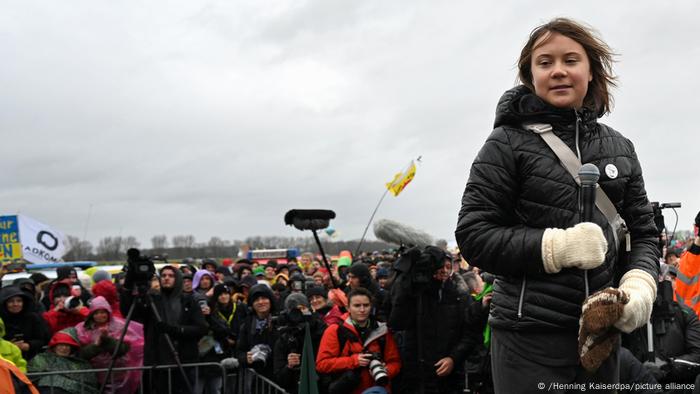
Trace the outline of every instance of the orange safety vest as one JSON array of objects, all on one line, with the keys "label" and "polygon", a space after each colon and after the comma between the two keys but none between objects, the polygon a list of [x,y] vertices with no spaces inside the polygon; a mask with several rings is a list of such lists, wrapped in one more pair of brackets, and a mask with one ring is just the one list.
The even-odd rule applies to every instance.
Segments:
[{"label": "orange safety vest", "polygon": [[39,394],[39,392],[28,378],[12,363],[0,357],[0,394],[14,394],[16,393],[13,382],[13,377],[20,382],[27,386],[32,394]]},{"label": "orange safety vest", "polygon": [[677,277],[675,282],[676,286],[676,292],[675,296],[677,301],[685,304],[694,310],[696,314],[700,314],[700,249],[697,245],[693,244],[689,250],[683,253],[680,259]]}]

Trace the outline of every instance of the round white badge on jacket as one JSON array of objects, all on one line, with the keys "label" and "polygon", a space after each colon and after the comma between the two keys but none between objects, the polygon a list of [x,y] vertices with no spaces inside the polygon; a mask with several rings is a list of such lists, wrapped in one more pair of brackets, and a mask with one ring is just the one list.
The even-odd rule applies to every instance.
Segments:
[{"label": "round white badge on jacket", "polygon": [[611,179],[613,179],[617,178],[618,174],[618,170],[616,166],[612,164],[608,164],[607,166],[606,164],[605,171],[606,175]]}]

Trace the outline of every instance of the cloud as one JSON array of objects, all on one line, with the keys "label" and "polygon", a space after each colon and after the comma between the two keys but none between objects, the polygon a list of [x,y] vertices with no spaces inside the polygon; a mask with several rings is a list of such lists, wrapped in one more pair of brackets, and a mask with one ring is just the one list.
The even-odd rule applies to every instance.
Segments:
[{"label": "cloud", "polygon": [[388,180],[414,157],[424,156],[415,180],[399,198],[388,197],[376,217],[394,218],[451,241],[469,165],[491,130],[497,97],[515,83],[515,61],[532,27],[555,16],[570,16],[591,23],[622,56],[616,67],[621,79],[613,115],[603,120],[633,140],[643,165],[650,200],[681,201],[679,228],[687,228],[699,207],[694,177],[697,136],[692,128],[700,53],[696,46],[698,5],[691,1],[655,5],[628,1],[573,4],[546,1],[536,7],[511,1],[486,4],[455,2],[422,3],[357,1],[353,2],[162,2],[135,4],[81,2],[50,4],[28,1],[5,7],[0,19],[0,127],[5,144],[0,161],[4,181],[0,196],[5,213],[22,212],[81,237],[92,205],[87,237],[93,241],[108,235],[136,235],[145,245],[153,234],[195,234],[200,241],[216,235],[229,239],[258,234],[298,235],[281,223],[285,210],[298,207],[335,209],[338,214],[333,226],[347,238],[359,237]]}]

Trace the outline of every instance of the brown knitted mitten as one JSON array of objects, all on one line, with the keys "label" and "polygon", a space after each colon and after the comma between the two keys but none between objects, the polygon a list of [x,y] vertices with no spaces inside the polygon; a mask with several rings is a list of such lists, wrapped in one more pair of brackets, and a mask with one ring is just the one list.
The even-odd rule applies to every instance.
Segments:
[{"label": "brown knitted mitten", "polygon": [[583,304],[579,330],[578,347],[581,364],[585,369],[591,372],[595,372],[609,356],[612,350],[616,347],[620,340],[619,330],[613,326],[619,319],[622,314],[624,305],[630,300],[625,292],[615,288],[607,288],[589,296]]}]

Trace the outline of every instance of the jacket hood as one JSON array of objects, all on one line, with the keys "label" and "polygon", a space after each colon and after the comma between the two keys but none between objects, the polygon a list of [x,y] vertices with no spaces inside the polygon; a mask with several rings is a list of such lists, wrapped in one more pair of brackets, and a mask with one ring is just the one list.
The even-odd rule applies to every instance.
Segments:
[{"label": "jacket hood", "polygon": [[30,295],[26,292],[22,290],[16,285],[10,285],[12,286],[5,287],[0,290],[0,316],[8,316],[9,314],[6,308],[6,301],[15,296],[19,296],[23,298],[24,304],[22,311],[20,313],[22,314],[26,311],[31,310],[34,301]]},{"label": "jacket hood", "polygon": [[71,286],[74,284],[74,281],[68,278],[65,279],[61,280],[60,280],[53,283],[50,288],[49,293],[49,298],[50,304],[53,309],[54,305],[54,293],[58,287],[66,287],[68,290],[68,294],[70,295]]},{"label": "jacket hood", "polygon": [[58,344],[66,344],[71,346],[75,348],[80,348],[80,345],[75,335],[66,329],[55,333],[52,337],[48,345],[50,349],[51,348]]},{"label": "jacket hood", "polygon": [[112,309],[110,305],[107,300],[103,297],[102,296],[98,296],[91,300],[90,305],[90,314],[91,314],[98,310],[107,310],[111,316],[112,312]]},{"label": "jacket hood", "polygon": [[202,277],[207,276],[211,277],[212,283],[212,288],[216,282],[216,279],[214,275],[210,272],[206,270],[202,269],[196,272],[193,279],[192,286],[193,290],[194,290],[198,289],[201,281]]},{"label": "jacket hood", "polygon": [[[175,275],[175,283],[172,291],[168,297],[178,297],[182,294],[183,286],[183,276],[181,271],[172,265],[168,265],[161,268],[158,274],[162,274],[163,270],[168,269],[174,271]],[[161,294],[165,295],[163,291],[161,286]]]},{"label": "jacket hood", "polygon": [[577,112],[581,119],[584,131],[593,127],[602,114],[598,114],[590,109],[585,107],[578,111],[571,109],[557,108],[545,102],[527,87],[522,84],[505,92],[501,97],[497,106],[494,127],[507,126],[511,126],[520,128],[523,123],[546,123],[551,124],[554,128],[562,130],[573,129],[576,121]]},{"label": "jacket hood", "polygon": [[102,296],[110,305],[114,305],[119,301],[115,284],[110,281],[104,280],[94,284],[92,287],[92,292],[94,296]]}]

